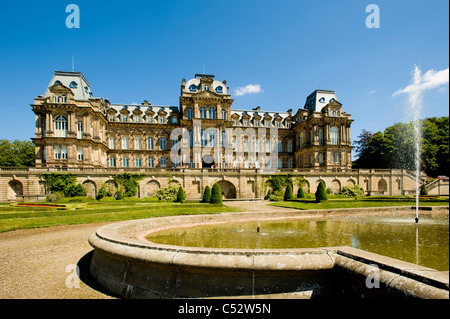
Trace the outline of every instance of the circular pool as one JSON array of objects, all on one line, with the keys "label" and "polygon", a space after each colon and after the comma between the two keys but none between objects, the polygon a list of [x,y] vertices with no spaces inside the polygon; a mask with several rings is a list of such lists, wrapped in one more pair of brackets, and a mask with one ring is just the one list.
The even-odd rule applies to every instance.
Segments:
[{"label": "circular pool", "polygon": [[[386,211],[400,213],[411,213],[405,208],[390,208],[389,210],[377,209],[307,212],[297,211],[282,213],[229,213],[210,215],[177,216],[120,222],[101,227],[89,237],[89,242],[95,249],[90,268],[92,276],[103,286],[112,292],[126,298],[194,298],[236,296],[246,297],[271,296],[283,298],[323,298],[374,296],[410,296],[422,298],[448,298],[448,276],[436,270],[365,251],[354,247],[340,246],[289,248],[282,249],[272,248],[268,249],[209,247],[191,247],[146,241],[147,236],[166,229],[190,230],[201,225],[216,225],[227,226],[237,222],[241,223],[265,221],[290,221],[322,217],[333,218],[338,215],[344,218],[361,214],[378,214]],[[364,280],[374,271],[378,271],[381,288],[375,291],[363,286]],[[259,236],[264,236],[265,229],[262,222]],[[448,207],[444,213],[448,214]]]}]

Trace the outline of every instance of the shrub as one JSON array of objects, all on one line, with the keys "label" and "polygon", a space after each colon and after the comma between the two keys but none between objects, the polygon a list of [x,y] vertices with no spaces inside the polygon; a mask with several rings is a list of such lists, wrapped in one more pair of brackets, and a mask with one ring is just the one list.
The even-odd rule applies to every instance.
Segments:
[{"label": "shrub", "polygon": [[331,188],[329,186],[326,190],[326,194],[331,194],[329,195],[333,194],[333,192]]},{"label": "shrub", "polygon": [[317,190],[315,194],[317,204],[318,203],[319,203],[328,199],[327,196],[324,183],[321,181],[318,186]]},{"label": "shrub", "polygon": [[283,200],[283,196],[275,195],[270,195],[269,200],[272,201],[281,201]]},{"label": "shrub", "polygon": [[209,186],[206,186],[203,194],[202,203],[209,203],[211,199],[211,190]]},{"label": "shrub", "polygon": [[[85,196],[86,192],[84,188],[81,184],[76,184],[76,176],[70,173],[66,174],[53,172],[49,174],[42,174],[47,184],[48,190],[54,193],[58,193],[57,196],[61,194],[66,197]],[[50,201],[54,201],[52,198]]]},{"label": "shrub", "polygon": [[136,195],[138,186],[138,181],[144,178],[146,174],[136,174],[124,173],[122,174],[115,175],[114,174],[113,179],[117,184],[123,188],[123,194],[121,194],[125,197],[131,197]]},{"label": "shrub", "polygon": [[299,187],[297,194],[297,198],[305,198],[305,195],[302,187]]},{"label": "shrub", "polygon": [[64,191],[65,196],[68,197],[73,197],[84,196],[86,195],[86,191],[82,185],[80,184],[69,184]]},{"label": "shrub", "polygon": [[155,195],[155,196],[159,198],[159,200],[166,201],[175,201],[177,197],[178,189],[177,185],[174,185],[173,182],[171,186],[170,184],[168,187],[158,189],[158,190]]},{"label": "shrub", "polygon": [[222,195],[220,186],[216,183],[215,183],[212,188],[211,199],[210,198],[210,203],[214,204],[218,204],[222,203]]},{"label": "shrub", "polygon": [[182,186],[180,186],[177,193],[177,197],[175,201],[178,202],[183,203],[183,200],[184,202],[186,198],[186,194]]},{"label": "shrub", "polygon": [[269,199],[272,194],[271,190],[269,189],[267,193],[267,194],[264,199]]},{"label": "shrub", "polygon": [[122,200],[124,197],[123,193],[121,192],[123,191],[118,191],[116,197],[117,200]]},{"label": "shrub", "polygon": [[426,187],[425,184],[422,184],[421,188],[420,189],[420,195],[424,196],[428,195],[428,192]]},{"label": "shrub", "polygon": [[289,183],[286,188],[285,194],[284,197],[284,201],[287,201],[295,199],[293,198],[293,194],[292,187]]},{"label": "shrub", "polygon": [[353,185],[355,186],[343,186],[341,189],[340,194],[352,197],[356,197],[365,196],[365,194],[363,188],[358,185]]}]

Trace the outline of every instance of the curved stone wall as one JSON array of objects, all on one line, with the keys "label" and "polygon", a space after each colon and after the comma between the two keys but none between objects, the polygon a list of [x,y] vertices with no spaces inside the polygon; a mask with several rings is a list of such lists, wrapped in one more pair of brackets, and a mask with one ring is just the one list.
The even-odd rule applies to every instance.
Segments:
[{"label": "curved stone wall", "polygon": [[[306,218],[305,213],[290,212],[282,214],[230,213],[214,215],[179,216],[121,222],[108,225],[100,228],[88,240],[95,250],[91,263],[91,274],[103,286],[115,294],[127,298],[202,298],[207,297],[281,295],[288,293],[295,298],[333,298],[345,291],[347,295],[365,296],[378,295],[393,297],[448,298],[448,277],[435,270],[385,257],[348,247],[337,247],[310,249],[263,250],[219,249],[171,246],[152,243],[143,239],[150,232],[177,227],[189,227],[200,224],[211,223],[225,223],[244,220],[269,219]],[[363,287],[370,267],[375,265],[382,270],[381,288],[370,291]]]}]

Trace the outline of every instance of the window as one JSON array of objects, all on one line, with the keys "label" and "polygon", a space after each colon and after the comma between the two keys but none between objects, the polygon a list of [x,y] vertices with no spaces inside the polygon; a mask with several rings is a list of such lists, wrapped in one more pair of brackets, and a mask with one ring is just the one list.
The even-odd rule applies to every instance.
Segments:
[{"label": "window", "polygon": [[256,158],[255,163],[255,168],[260,169],[258,168],[262,168],[261,167],[260,159],[258,158]]},{"label": "window", "polygon": [[62,84],[61,81],[58,80],[54,82],[54,85],[61,84]]},{"label": "window", "polygon": [[292,158],[288,158],[287,161],[287,168],[293,168],[293,162]]},{"label": "window", "polygon": [[286,127],[290,129],[292,125],[292,122],[288,121],[287,123],[286,121]]},{"label": "window", "polygon": [[324,160],[324,157],[322,151],[320,154],[319,152],[318,159],[319,163],[322,164],[323,164]]},{"label": "window", "polygon": [[249,120],[248,119],[244,119],[244,126],[249,126]]},{"label": "window", "polygon": [[281,127],[281,121],[276,121],[276,126],[277,128]]},{"label": "window", "polygon": [[173,158],[172,165],[173,168],[177,168],[179,165],[179,157],[177,156]]},{"label": "window", "polygon": [[166,157],[161,157],[160,162],[160,166],[162,167],[166,167]]},{"label": "window", "polygon": [[193,108],[191,107],[189,107],[187,111],[187,117],[189,120],[193,118]]},{"label": "window", "polygon": [[322,146],[324,145],[323,132],[323,128],[319,128],[318,135],[319,133],[319,145]]},{"label": "window", "polygon": [[83,149],[82,147],[78,147],[77,152],[77,159],[78,161],[82,161],[83,159]]},{"label": "window", "polygon": [[277,168],[280,169],[283,167],[282,162],[282,161],[279,157],[277,163]]},{"label": "window", "polygon": [[191,160],[189,163],[188,167],[191,168],[195,168],[194,162]]},{"label": "window", "polygon": [[192,92],[196,92],[197,90],[197,86],[195,84],[191,84],[193,85],[190,85],[189,90]]},{"label": "window", "polygon": [[111,136],[110,138],[109,136],[109,148],[111,149],[115,149],[115,137]]},{"label": "window", "polygon": [[166,150],[166,139],[165,137],[161,137],[160,142],[160,150]]},{"label": "window", "polygon": [[250,168],[249,159],[247,158],[245,158],[244,163],[244,168],[248,168],[246,169]]},{"label": "window", "polygon": [[254,121],[254,125],[259,127],[260,125],[260,121],[256,119]]},{"label": "window", "polygon": [[125,167],[129,167],[129,158],[125,156],[124,158],[123,156],[122,166]]},{"label": "window", "polygon": [[331,127],[330,130],[330,136],[331,144],[333,145],[337,145],[339,142],[339,135],[338,128],[336,127]]},{"label": "window", "polygon": [[62,95],[61,97],[61,101],[62,103],[66,103],[67,99],[66,95]]},{"label": "window", "polygon": [[320,98],[319,102],[321,103],[325,103],[325,98],[323,97],[321,98]]},{"label": "window", "polygon": [[206,119],[206,107],[202,106],[201,108],[200,106],[200,118],[202,119]]},{"label": "window", "polygon": [[172,118],[172,124],[177,124],[177,118],[178,117],[174,116]]},{"label": "window", "polygon": [[79,139],[83,139],[83,123],[82,121],[78,121],[77,124],[77,138]]},{"label": "window", "polygon": [[115,157],[111,157],[109,160],[109,167],[116,167],[116,159]]},{"label": "window", "polygon": [[148,157],[148,167],[150,168],[154,168],[154,158],[152,157]]},{"label": "window", "polygon": [[265,121],[266,127],[270,127],[270,120],[267,120]]},{"label": "window", "polygon": [[148,137],[147,140],[147,149],[149,150],[153,150],[154,148],[154,142],[153,137]]},{"label": "window", "polygon": [[135,137],[134,149],[136,150],[140,150],[141,148],[141,138],[139,137]]},{"label": "window", "polygon": [[53,101],[54,103],[58,103],[59,101],[59,95],[54,95]]},{"label": "window", "polygon": [[178,138],[177,137],[172,139],[171,140],[172,149],[175,149],[175,145],[176,146],[178,142]]},{"label": "window", "polygon": [[249,140],[250,139],[246,138],[244,140],[244,152],[249,152],[249,145],[250,147],[249,143]]},{"label": "window", "polygon": [[140,157],[136,157],[135,160],[135,167],[138,168],[142,167],[142,162]]},{"label": "window", "polygon": [[67,118],[64,116],[57,116],[55,120],[55,136],[58,137],[67,137],[67,133],[68,125]]},{"label": "window", "polygon": [[215,119],[216,117],[216,111],[215,107],[209,107],[209,111],[208,109],[209,114],[209,118],[211,119]]},{"label": "window", "polygon": [[160,115],[159,117],[159,121],[162,125],[163,124],[165,123],[165,117]]},{"label": "window", "polygon": [[122,148],[123,150],[127,150],[128,148],[128,137],[122,137]]},{"label": "window", "polygon": [[234,151],[237,152],[239,151],[239,144],[237,139],[235,138],[237,137],[233,137],[233,139]]},{"label": "window", "polygon": [[147,115],[147,121],[148,123],[152,123],[153,121],[153,117],[151,115]]},{"label": "window", "polygon": [[56,159],[60,159],[61,157],[61,151],[60,146],[54,146],[54,158]]},{"label": "window", "polygon": [[233,125],[236,126],[238,125],[238,121],[235,117],[235,119],[233,119]]},{"label": "window", "polygon": [[266,168],[271,168],[271,159],[269,158],[267,158],[266,163]]},{"label": "window", "polygon": [[216,145],[216,130],[214,129],[210,129],[209,132],[209,147],[215,147]]},{"label": "window", "polygon": [[260,143],[261,144],[259,139],[256,139],[255,144],[255,148],[256,152],[261,152],[261,147]]},{"label": "window", "polygon": [[73,81],[69,84],[69,88],[71,88],[76,89],[77,87],[77,83],[74,81]]},{"label": "window", "polygon": [[122,122],[128,122],[128,116],[126,114],[122,114]]},{"label": "window", "polygon": [[272,151],[271,142],[270,138],[269,140],[268,138],[266,141],[266,152],[268,152],[268,153]]},{"label": "window", "polygon": [[226,132],[224,129],[222,132],[222,147],[225,148],[227,147],[227,137]]},{"label": "window", "polygon": [[278,143],[277,148],[278,146],[278,153],[281,153],[282,151],[282,141],[279,140]]},{"label": "window", "polygon": [[141,117],[140,115],[134,115],[134,118],[136,123],[140,123]]},{"label": "window", "polygon": [[292,141],[288,140],[287,143],[287,152],[292,152],[292,145],[293,145]]},{"label": "window", "polygon": [[188,132],[189,136],[188,139],[189,137],[189,147],[193,147],[194,146],[193,135],[193,131],[191,128]]},{"label": "window", "polygon": [[209,91],[210,89],[209,85],[206,85],[205,83],[204,87],[204,91]]},{"label": "window", "polygon": [[61,149],[61,159],[67,159],[68,157],[68,151],[67,146],[62,146]]},{"label": "window", "polygon": [[223,93],[223,87],[221,86],[217,86],[215,90],[216,90],[217,93]]},{"label": "window", "polygon": [[208,142],[207,134],[205,129],[202,129],[201,132],[201,145],[202,147],[207,146],[207,140]]},{"label": "window", "polygon": [[109,116],[109,120],[110,122],[114,122],[115,120],[115,115],[114,114],[110,114]]},{"label": "window", "polygon": [[223,109],[221,111],[221,118],[222,120],[226,120],[226,111],[227,110]]}]

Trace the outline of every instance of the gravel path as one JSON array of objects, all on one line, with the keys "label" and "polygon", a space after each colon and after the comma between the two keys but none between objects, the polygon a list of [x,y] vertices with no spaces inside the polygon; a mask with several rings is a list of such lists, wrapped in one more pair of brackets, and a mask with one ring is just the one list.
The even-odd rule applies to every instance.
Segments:
[{"label": "gravel path", "polygon": [[[60,226],[40,229],[20,230],[0,234],[0,298],[7,299],[94,299],[112,298],[90,278],[89,269],[89,263],[93,250],[88,241],[88,237],[99,227],[105,223],[93,224],[66,226]],[[75,267],[70,265],[78,265],[80,270],[79,288],[75,287],[69,288],[66,284],[66,280],[69,276],[69,285],[74,286]],[[67,273],[66,266],[70,266]]]}]

